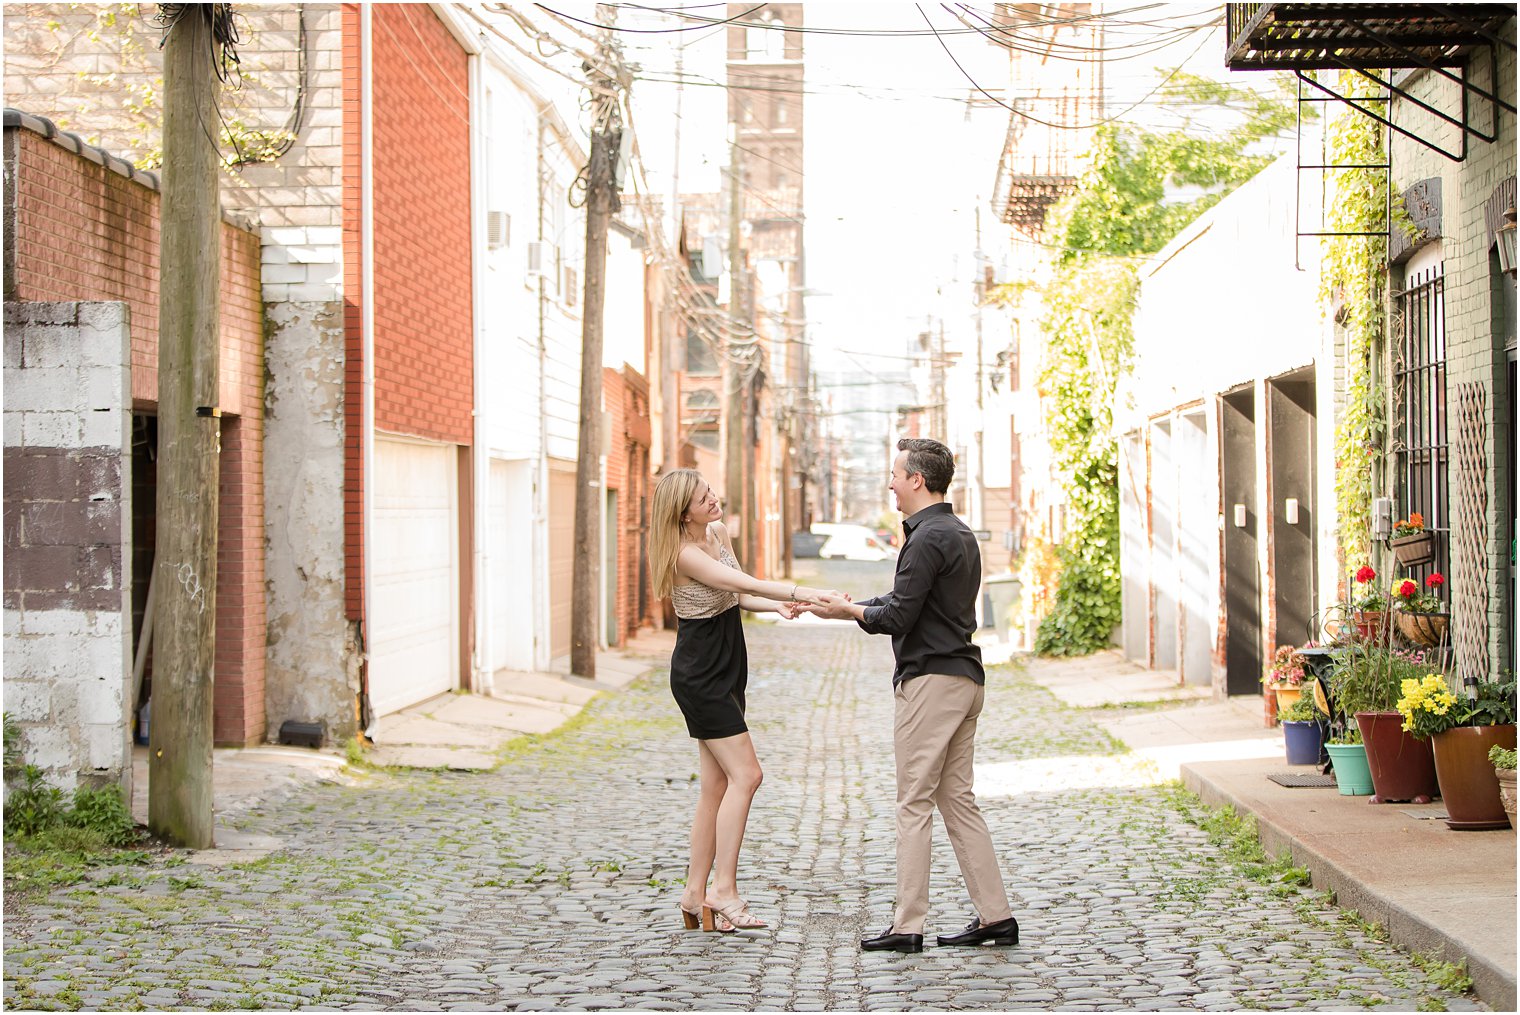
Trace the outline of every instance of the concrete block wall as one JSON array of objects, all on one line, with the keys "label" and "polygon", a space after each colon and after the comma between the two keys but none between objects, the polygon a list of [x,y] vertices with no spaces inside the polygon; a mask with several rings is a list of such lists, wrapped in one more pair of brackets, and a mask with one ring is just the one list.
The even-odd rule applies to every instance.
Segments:
[{"label": "concrete block wall", "polygon": [[130,586],[125,567],[131,540],[130,440],[131,432],[129,307],[123,303],[6,303],[4,311],[5,406],[4,411],[4,635],[5,707],[22,729],[24,759],[42,768],[52,783],[68,790],[80,784],[119,783],[130,795],[132,622]]},{"label": "concrete block wall", "polygon": [[[1409,139],[1396,136],[1392,148],[1392,175],[1397,193],[1420,181],[1438,176],[1442,186],[1442,239],[1448,404],[1454,406],[1458,386],[1477,382],[1485,388],[1488,416],[1486,435],[1488,538],[1483,560],[1475,563],[1489,575],[1488,616],[1490,677],[1512,665],[1504,653],[1504,628],[1513,623],[1506,579],[1510,550],[1505,506],[1516,479],[1506,471],[1509,433],[1505,350],[1496,340],[1489,250],[1491,239],[1484,220],[1484,208],[1496,187],[1516,174],[1516,118],[1506,111],[1491,112],[1488,102],[1472,97],[1472,122],[1485,131],[1497,126],[1498,140],[1492,144],[1470,137],[1466,159],[1459,164]],[[1393,106],[1394,121],[1456,152],[1460,141],[1456,131],[1405,100]],[[1438,75],[1426,73],[1410,77],[1404,85],[1419,100],[1449,112],[1460,109],[1460,88]],[[1516,55],[1513,49],[1498,46],[1499,95],[1513,105],[1516,97]],[[1474,53],[1470,72],[1473,80],[1488,87],[1490,52],[1481,48]],[[1451,497],[1455,495],[1455,454],[1448,458]],[[1455,440],[1457,421],[1454,413],[1448,420],[1448,440]],[[1504,31],[1514,40],[1515,22],[1511,20]],[[1402,269],[1394,268],[1395,289],[1402,280]]]}]

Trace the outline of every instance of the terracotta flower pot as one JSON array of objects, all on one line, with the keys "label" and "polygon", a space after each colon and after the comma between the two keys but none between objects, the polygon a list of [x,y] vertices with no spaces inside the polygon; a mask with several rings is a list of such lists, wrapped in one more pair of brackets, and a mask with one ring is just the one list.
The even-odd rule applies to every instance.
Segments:
[{"label": "terracotta flower pot", "polygon": [[1433,559],[1434,553],[1432,532],[1426,531],[1392,539],[1389,543],[1401,565],[1414,566],[1426,563]]},{"label": "terracotta flower pot", "polygon": [[1359,637],[1365,641],[1380,641],[1384,639],[1388,626],[1388,614],[1384,611],[1355,611],[1352,615],[1352,620]]},{"label": "terracotta flower pot", "polygon": [[1512,829],[1515,829],[1517,796],[1517,773],[1515,769],[1496,769],[1496,775],[1501,799],[1506,816]]},{"label": "terracotta flower pot", "polygon": [[1375,803],[1404,802],[1427,803],[1440,792],[1430,742],[1413,737],[1402,729],[1403,718],[1397,711],[1357,713],[1355,717],[1362,734],[1374,786],[1374,793],[1369,802]]},{"label": "terracotta flower pot", "polygon": [[1426,648],[1432,648],[1441,644],[1446,638],[1449,622],[1449,613],[1416,613],[1400,611],[1393,614],[1400,634],[1413,643]]},{"label": "terracotta flower pot", "polygon": [[1513,750],[1516,742],[1515,724],[1493,726],[1457,727],[1435,735],[1432,742],[1442,798],[1448,813],[1447,825],[1454,830],[1483,830],[1509,828],[1509,823],[1499,791],[1499,783],[1492,763],[1488,761],[1488,752],[1494,744]]}]

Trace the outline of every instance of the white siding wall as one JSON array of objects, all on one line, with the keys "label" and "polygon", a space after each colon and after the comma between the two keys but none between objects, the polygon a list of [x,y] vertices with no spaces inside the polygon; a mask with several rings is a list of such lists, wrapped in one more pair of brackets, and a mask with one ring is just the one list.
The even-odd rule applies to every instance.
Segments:
[{"label": "white siding wall", "polygon": [[1135,365],[1117,405],[1133,407],[1115,429],[1126,432],[1153,415],[1258,377],[1271,377],[1315,361],[1326,326],[1320,312],[1317,251],[1312,239],[1301,242],[1301,271],[1294,268],[1294,157],[1285,155],[1194,223],[1153,259],[1155,267],[1141,271],[1141,289],[1135,323]]}]

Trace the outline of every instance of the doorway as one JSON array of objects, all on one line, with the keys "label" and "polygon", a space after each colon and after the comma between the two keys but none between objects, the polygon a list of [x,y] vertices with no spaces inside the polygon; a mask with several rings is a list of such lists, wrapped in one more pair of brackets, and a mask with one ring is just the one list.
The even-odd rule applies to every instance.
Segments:
[{"label": "doorway", "polygon": [[1221,407],[1221,477],[1224,511],[1224,594],[1226,617],[1226,694],[1260,694],[1262,673],[1260,587],[1256,501],[1256,409],[1254,391],[1249,388],[1224,396]]},{"label": "doorway", "polygon": [[1173,448],[1173,423],[1168,419],[1153,423],[1151,435],[1151,538],[1150,542],[1153,652],[1151,666],[1159,670],[1177,669],[1178,579],[1175,550],[1177,503],[1177,474]]},{"label": "doorway", "polygon": [[1315,486],[1315,460],[1316,396],[1312,370],[1270,382],[1267,388],[1270,402],[1272,567],[1274,577],[1275,643],[1299,645],[1311,638],[1319,607],[1316,593]]},{"label": "doorway", "polygon": [[1177,511],[1177,541],[1178,604],[1181,632],[1180,667],[1183,684],[1207,687],[1213,683],[1213,658],[1217,624],[1209,605],[1213,602],[1209,579],[1217,548],[1218,491],[1211,479],[1212,469],[1208,458],[1206,417],[1201,410],[1178,416],[1172,433],[1178,480]]}]

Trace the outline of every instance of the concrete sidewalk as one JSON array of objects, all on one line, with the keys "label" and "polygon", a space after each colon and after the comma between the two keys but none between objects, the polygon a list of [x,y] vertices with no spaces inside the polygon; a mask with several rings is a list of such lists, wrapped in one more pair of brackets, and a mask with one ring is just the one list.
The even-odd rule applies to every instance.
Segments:
[{"label": "concrete sidewalk", "polygon": [[[618,690],[669,660],[675,632],[644,631],[624,648],[597,654],[597,679],[589,680],[569,675],[567,663],[557,672],[497,671],[491,694],[447,693],[377,720],[369,732],[374,746],[366,752],[365,762],[374,766],[485,770],[500,764],[500,748],[522,735],[549,733],[578,714],[599,693]],[[247,748],[218,748],[213,755],[214,849],[197,852],[197,863],[246,862],[280,847],[278,838],[243,834],[231,826],[238,816],[252,808],[273,803],[303,788],[321,782],[357,783],[363,776],[347,764],[344,744],[315,749],[270,744]],[[136,822],[148,823],[148,748],[134,747],[132,814]]]},{"label": "concrete sidewalk", "polygon": [[[1178,777],[1210,807],[1230,806],[1254,816],[1265,848],[1275,856],[1287,849],[1296,864],[1309,868],[1315,888],[1335,892],[1339,905],[1383,926],[1398,946],[1467,965],[1478,996],[1499,1011],[1516,1009],[1516,832],[1455,832],[1445,826],[1441,805],[1369,805],[1365,797],[1341,796],[1335,788],[1286,788],[1268,780],[1274,773],[1317,773],[1316,767],[1286,765],[1281,731],[1263,727],[1260,700],[1255,695],[1214,703],[1175,686],[1175,677],[1139,668],[1113,651],[1075,660],[1026,660],[1031,677],[1067,703],[1092,710],[1096,721],[1137,754],[1154,762],[1162,778]],[[1156,710],[1134,705],[1121,711],[1113,706],[1163,699],[1168,676],[1181,703]]]}]

